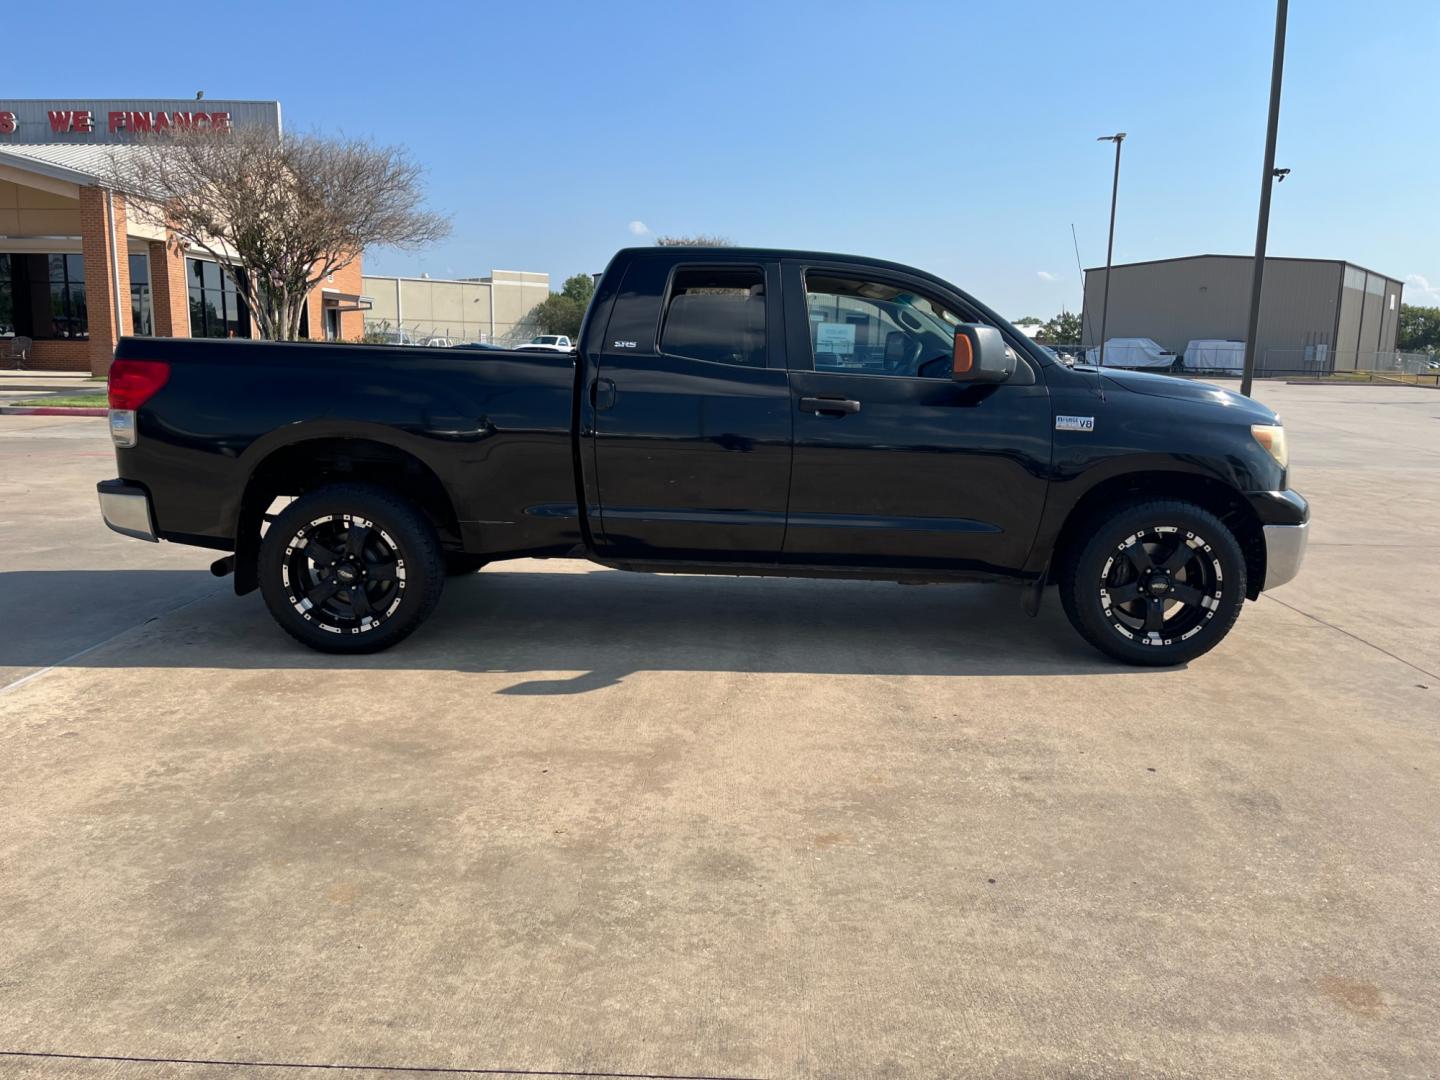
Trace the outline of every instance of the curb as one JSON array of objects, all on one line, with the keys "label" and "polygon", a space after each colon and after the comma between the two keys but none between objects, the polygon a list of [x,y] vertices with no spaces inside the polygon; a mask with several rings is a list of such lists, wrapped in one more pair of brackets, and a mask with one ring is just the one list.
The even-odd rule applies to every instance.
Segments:
[{"label": "curb", "polygon": [[77,388],[72,386],[34,383],[18,383],[12,384],[8,380],[0,379],[0,391],[9,392],[71,394],[89,392],[99,395],[106,392],[106,384],[101,383],[87,384]]},{"label": "curb", "polygon": [[48,415],[71,416],[102,417],[107,415],[108,410],[104,408],[87,407],[45,406],[0,406],[0,415]]},{"label": "curb", "polygon": [[1436,384],[1410,383],[1383,379],[1366,381],[1350,380],[1312,380],[1285,380],[1285,385],[1300,386],[1322,386],[1352,388],[1361,387],[1402,388],[1427,389],[1433,390],[1440,389]]}]

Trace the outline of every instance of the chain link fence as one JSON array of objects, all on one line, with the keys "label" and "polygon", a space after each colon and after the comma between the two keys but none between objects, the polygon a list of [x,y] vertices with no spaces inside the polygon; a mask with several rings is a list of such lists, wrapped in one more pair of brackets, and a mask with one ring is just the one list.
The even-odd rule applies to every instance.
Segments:
[{"label": "chain link fence", "polygon": [[492,328],[488,321],[482,324],[450,324],[412,320],[395,323],[381,319],[366,321],[363,342],[373,344],[447,347],[484,345],[499,348],[511,348],[529,342],[535,335],[543,333],[533,319],[508,323],[496,322]]},{"label": "chain link fence", "polygon": [[1269,348],[1257,359],[1256,378],[1345,376],[1349,372],[1377,377],[1393,376],[1418,377],[1422,382],[1440,376],[1440,356],[1424,352],[1344,350],[1332,350],[1323,345],[1288,348]]},{"label": "chain link fence", "polygon": [[[1373,380],[1396,378],[1423,385],[1440,385],[1440,353],[1396,351],[1335,350],[1324,344],[1266,348],[1256,359],[1255,378],[1262,379],[1352,377],[1368,376]],[[1240,378],[1241,370],[1197,368],[1181,357],[1179,365],[1168,373],[1183,376],[1194,376],[1207,379]],[[1067,363],[1087,364],[1087,350],[1076,344],[1042,343]],[[1167,369],[1157,367],[1146,370],[1167,374]]]}]

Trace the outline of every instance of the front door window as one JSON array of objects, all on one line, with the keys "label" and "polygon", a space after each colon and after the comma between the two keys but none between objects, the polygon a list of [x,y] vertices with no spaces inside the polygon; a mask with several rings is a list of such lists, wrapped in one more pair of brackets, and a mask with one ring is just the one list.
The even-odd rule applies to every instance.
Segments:
[{"label": "front door window", "polygon": [[901,286],[838,276],[810,274],[806,276],[806,302],[815,371],[921,378],[949,379],[955,330],[963,320],[941,304]]}]

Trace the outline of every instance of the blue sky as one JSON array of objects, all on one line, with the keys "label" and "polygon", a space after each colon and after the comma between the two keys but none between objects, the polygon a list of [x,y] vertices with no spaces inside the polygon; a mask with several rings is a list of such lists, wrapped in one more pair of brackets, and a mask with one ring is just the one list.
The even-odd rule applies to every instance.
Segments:
[{"label": "blue sky", "polygon": [[[431,204],[454,217],[453,237],[424,253],[369,252],[369,272],[471,277],[498,268],[550,271],[555,286],[570,273],[597,270],[639,231],[719,233],[746,244],[853,251],[923,266],[970,290],[1012,317],[1079,308],[1080,286],[1069,226],[1075,224],[1084,265],[1103,263],[1112,155],[1094,136],[1125,129],[1116,261],[1253,249],[1273,27],[1269,0],[1199,4],[883,2],[568,3],[251,3],[239,9],[153,2],[133,18],[85,1],[66,5],[63,35],[45,4],[20,3],[6,16],[9,39],[55,45],[9,68],[0,94],[12,97],[140,96],[280,99],[287,128],[356,134],[407,146],[425,166]],[[1275,193],[1270,244],[1272,254],[1348,259],[1407,280],[1407,301],[1440,304],[1440,143],[1434,123],[1440,4],[1427,0],[1363,6],[1348,0],[1296,0],[1292,5],[1277,163],[1294,171]]]}]

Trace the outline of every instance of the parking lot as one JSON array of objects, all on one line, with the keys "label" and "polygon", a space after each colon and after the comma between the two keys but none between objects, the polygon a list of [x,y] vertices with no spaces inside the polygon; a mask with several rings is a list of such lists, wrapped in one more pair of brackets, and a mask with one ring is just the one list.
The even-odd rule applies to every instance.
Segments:
[{"label": "parking lot", "polygon": [[99,522],[93,483],[115,473],[103,419],[0,415],[0,1076],[217,1078],[445,1073],[675,1077],[1382,1077],[1434,1075],[1440,1046],[1440,393],[1415,388],[1260,385],[1290,429],[1293,482],[1313,503],[1311,550],[1299,580],[1248,606],[1223,645],[1183,670],[1128,670],[1099,657],[1071,631],[1052,592],[1034,621],[1007,588],[632,575],[565,561],[506,563],[450,583],[437,616],[401,647],[371,658],[325,657],[296,646],[273,625],[257,594],[237,599],[200,550],[122,540]]}]

